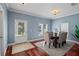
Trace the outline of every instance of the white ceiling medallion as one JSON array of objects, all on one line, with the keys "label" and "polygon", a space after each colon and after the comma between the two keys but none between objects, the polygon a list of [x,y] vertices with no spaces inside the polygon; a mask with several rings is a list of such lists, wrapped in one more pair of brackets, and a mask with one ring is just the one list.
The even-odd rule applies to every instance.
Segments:
[{"label": "white ceiling medallion", "polygon": [[54,9],[50,12],[54,15],[59,15],[60,14],[60,10],[58,9]]}]

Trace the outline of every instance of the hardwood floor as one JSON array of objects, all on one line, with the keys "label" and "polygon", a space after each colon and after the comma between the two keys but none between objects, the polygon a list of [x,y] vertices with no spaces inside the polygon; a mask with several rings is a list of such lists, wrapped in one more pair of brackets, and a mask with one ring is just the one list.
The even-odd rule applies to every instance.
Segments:
[{"label": "hardwood floor", "polygon": [[[33,44],[40,41],[34,41],[30,43],[33,43],[31,44],[35,46],[36,47],[25,51],[24,51],[14,54],[12,54],[12,46],[8,46],[6,53],[6,56],[48,56],[48,53],[47,53],[42,49],[38,47],[35,45]],[[74,44],[70,50],[66,53],[65,52],[64,56],[79,56],[79,44]],[[39,40],[42,41],[44,40]]]},{"label": "hardwood floor", "polygon": [[79,56],[79,44],[74,44],[70,50],[66,53],[65,54],[64,56]]},{"label": "hardwood floor", "polygon": [[[12,54],[12,46],[10,46],[8,47],[6,52],[6,56],[48,56],[48,54],[43,50],[35,45],[34,44],[34,42],[30,42],[33,43],[31,44],[35,46],[35,48],[30,49],[26,51],[24,51],[14,54]],[[35,40],[35,42],[36,42],[36,41]]]}]

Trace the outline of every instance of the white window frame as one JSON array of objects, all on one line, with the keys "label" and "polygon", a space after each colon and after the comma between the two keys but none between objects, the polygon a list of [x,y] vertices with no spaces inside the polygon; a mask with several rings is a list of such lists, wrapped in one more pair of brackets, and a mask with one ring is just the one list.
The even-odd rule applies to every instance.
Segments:
[{"label": "white window frame", "polygon": [[[15,29],[15,36],[24,36],[26,31],[25,28],[25,21],[19,20],[15,20],[15,26],[16,24]],[[19,35],[18,32],[18,24],[19,22],[23,22],[24,24],[24,34],[23,35]]]},{"label": "white window frame", "polygon": [[[48,24],[46,24],[40,23],[39,26],[41,26],[41,29],[38,29],[42,31],[40,33],[39,31],[39,36],[43,36],[44,32],[47,32],[48,30]],[[44,27],[45,24],[45,29]]]}]

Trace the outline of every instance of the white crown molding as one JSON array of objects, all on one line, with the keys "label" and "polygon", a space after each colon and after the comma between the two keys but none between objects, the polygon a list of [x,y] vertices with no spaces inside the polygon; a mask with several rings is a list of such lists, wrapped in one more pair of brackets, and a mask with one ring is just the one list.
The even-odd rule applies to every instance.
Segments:
[{"label": "white crown molding", "polygon": [[79,14],[79,12],[75,12],[75,13],[70,14],[57,17],[56,19],[57,19],[65,17],[74,15]]},{"label": "white crown molding", "polygon": [[9,11],[10,11],[23,14],[34,16],[42,18],[51,19],[53,20],[56,19],[68,16],[74,15],[79,13],[78,11],[73,13],[67,14],[62,16],[58,16],[55,18],[48,17],[35,14],[28,12],[17,10],[13,9],[9,9]]},{"label": "white crown molding", "polygon": [[11,8],[7,10],[9,11],[19,13],[28,15],[33,16],[39,17],[40,18],[51,19],[50,17],[43,16],[36,14],[24,11],[14,9]]}]

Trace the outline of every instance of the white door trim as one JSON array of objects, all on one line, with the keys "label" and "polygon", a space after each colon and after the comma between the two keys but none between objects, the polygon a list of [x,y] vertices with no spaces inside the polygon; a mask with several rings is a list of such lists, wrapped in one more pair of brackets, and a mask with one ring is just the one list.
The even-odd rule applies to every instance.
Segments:
[{"label": "white door trim", "polygon": [[[25,42],[27,41],[27,20],[15,19],[15,44]],[[25,31],[24,36],[17,36],[17,29],[18,31],[17,26],[18,26],[17,23],[20,22],[24,22],[24,29]]]}]

